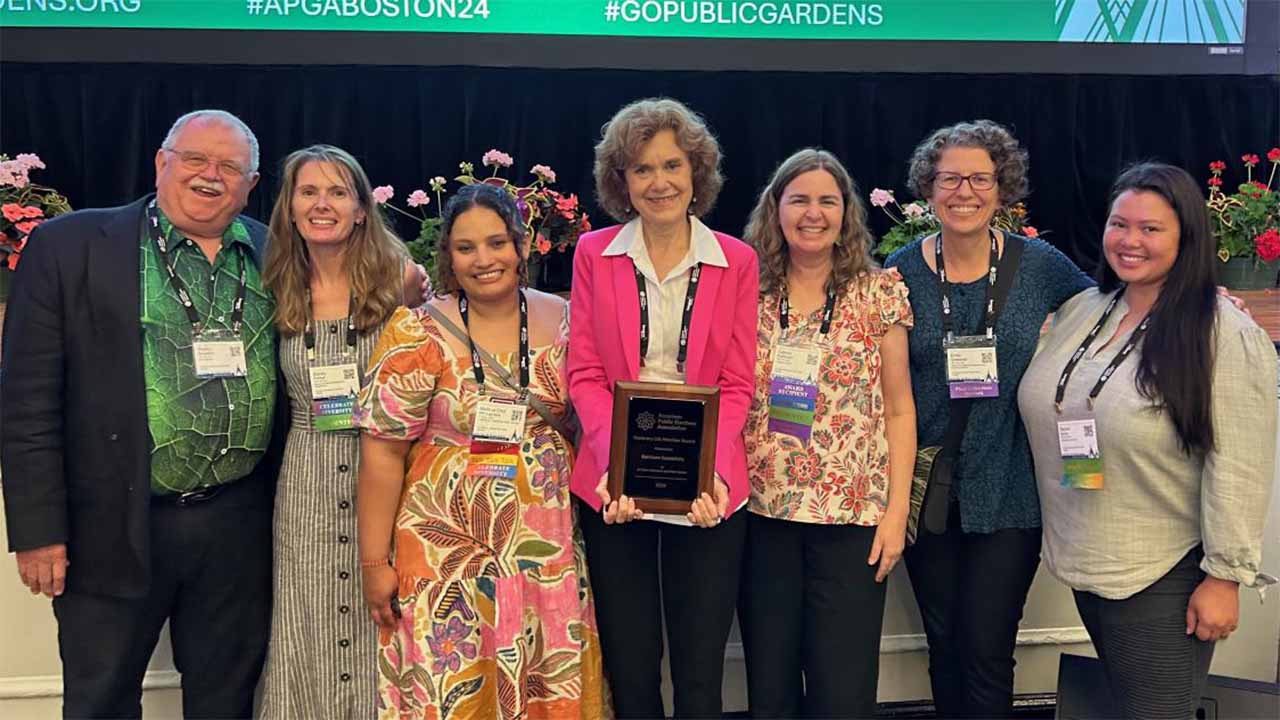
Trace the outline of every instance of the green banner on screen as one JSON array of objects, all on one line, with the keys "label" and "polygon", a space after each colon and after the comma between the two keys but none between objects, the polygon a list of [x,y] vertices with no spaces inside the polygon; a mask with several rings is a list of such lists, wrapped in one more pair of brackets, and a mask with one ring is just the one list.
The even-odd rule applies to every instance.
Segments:
[{"label": "green banner on screen", "polygon": [[824,0],[0,0],[0,26],[183,29],[378,31],[707,38],[811,39],[1236,44],[1243,43],[1246,0],[844,0],[839,2]]}]

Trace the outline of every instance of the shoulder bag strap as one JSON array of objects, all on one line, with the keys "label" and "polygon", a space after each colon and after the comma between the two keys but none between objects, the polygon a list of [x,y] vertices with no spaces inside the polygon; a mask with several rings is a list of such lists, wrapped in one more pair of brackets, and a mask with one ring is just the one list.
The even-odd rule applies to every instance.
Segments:
[{"label": "shoulder bag strap", "polygon": [[[568,429],[534,393],[528,392],[526,396],[529,404],[549,425],[567,440],[571,440],[573,436]],[[483,363],[490,368],[499,379],[510,389],[518,393],[521,391],[510,372],[485,349],[477,344],[475,348]],[[428,303],[422,305],[431,316],[439,324],[464,343],[468,341],[468,336],[462,329],[435,306]]]}]

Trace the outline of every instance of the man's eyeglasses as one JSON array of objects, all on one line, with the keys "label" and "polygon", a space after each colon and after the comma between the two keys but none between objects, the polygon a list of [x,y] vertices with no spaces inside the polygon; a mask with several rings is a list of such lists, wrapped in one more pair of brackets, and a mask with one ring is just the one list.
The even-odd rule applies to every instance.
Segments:
[{"label": "man's eyeglasses", "polygon": [[940,172],[935,175],[934,183],[937,188],[944,190],[957,190],[966,179],[973,190],[978,191],[990,190],[996,186],[996,176],[992,173],[976,173],[965,175],[947,172]]},{"label": "man's eyeglasses", "polygon": [[183,151],[170,148],[161,148],[166,152],[172,153],[177,156],[183,168],[192,172],[203,172],[211,162],[216,162],[219,174],[224,177],[244,177],[249,173],[241,165],[233,161],[223,160],[216,161],[205,154],[193,151]]}]

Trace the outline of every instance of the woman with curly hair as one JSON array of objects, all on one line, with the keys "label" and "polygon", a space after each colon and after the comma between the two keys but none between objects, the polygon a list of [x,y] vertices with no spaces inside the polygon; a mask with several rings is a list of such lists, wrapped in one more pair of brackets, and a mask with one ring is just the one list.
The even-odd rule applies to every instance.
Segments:
[{"label": "woman with curly hair", "polygon": [[865,209],[847,171],[830,152],[805,148],[784,161],[760,196],[744,234],[761,259],[761,308],[757,334],[756,386],[745,433],[751,489],[740,615],[746,653],[750,707],[752,717],[871,717],[875,712],[885,581],[903,552],[915,448],[916,423],[908,367],[907,333],[913,322],[906,288],[897,270],[879,270],[869,260]]},{"label": "woman with curly hair", "polygon": [[[1093,282],[1059,251],[1042,241],[1002,232],[991,225],[995,212],[1024,198],[1028,191],[1026,154],[1006,128],[986,119],[939,128],[916,148],[910,161],[909,184],[917,197],[927,199],[941,223],[942,231],[919,239],[890,256],[885,265],[898,268],[906,282],[915,323],[909,337],[911,379],[916,403],[918,445],[955,448],[950,487],[935,485],[926,499],[943,523],[923,527],[904,556],[928,640],[933,698],[940,717],[1005,717],[1011,713],[1016,632],[1039,561],[1041,520],[1029,443],[1016,403],[1017,387],[1033,355],[1047,315]],[[1014,273],[1002,311],[993,302],[1001,271]],[[1006,247],[1020,245],[1021,259],[1015,271],[1006,265]]]},{"label": "woman with curly hair", "polygon": [[391,316],[374,352],[358,415],[363,432],[358,501],[361,563],[366,604],[379,629],[377,718],[592,720],[609,715],[589,586],[568,483],[574,460],[564,378],[569,319],[565,300],[527,287],[527,231],[515,198],[504,189],[481,183],[461,188],[443,211],[436,297],[418,310],[403,309]]},{"label": "woman with curly hair", "polygon": [[[741,241],[709,229],[700,219],[714,204],[722,184],[719,145],[700,117],[674,99],[647,99],[625,106],[606,124],[595,152],[595,177],[599,204],[621,224],[582,236],[575,255],[568,368],[569,393],[584,425],[581,452],[572,477],[596,598],[602,648],[619,717],[664,717],[660,675],[665,620],[676,717],[718,717],[721,713],[721,688],[725,646],[733,617],[745,530],[744,513],[748,490],[742,433],[752,392],[758,277],[755,253]],[[607,489],[614,382],[619,380],[714,386],[720,389],[713,493],[701,493],[681,515],[650,515],[640,512],[630,496],[611,497]]]}]

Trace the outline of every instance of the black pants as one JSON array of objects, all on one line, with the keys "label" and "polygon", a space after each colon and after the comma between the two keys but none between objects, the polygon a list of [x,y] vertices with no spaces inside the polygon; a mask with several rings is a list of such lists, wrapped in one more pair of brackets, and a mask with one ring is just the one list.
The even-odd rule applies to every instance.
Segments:
[{"label": "black pants", "polygon": [[1149,587],[1124,600],[1108,600],[1094,594],[1078,591],[1074,593],[1076,605],[1106,671],[1112,693],[1124,717],[1142,719],[1167,718],[1185,720],[1194,716],[1206,682],[1215,644],[1186,634],[1186,613],[1190,596],[1206,576],[1198,565],[1204,554],[1198,546],[1190,552],[1171,570]]},{"label": "black pants", "polygon": [[584,504],[578,507],[594,594],[603,657],[618,718],[660,718],[665,716],[661,694],[662,627],[665,618],[676,718],[719,718],[722,713],[722,685],[725,648],[736,605],[746,525],[746,510],[735,513],[715,528],[684,527],[650,521],[636,521],[619,525],[605,525],[599,513]]},{"label": "black pants", "polygon": [[875,714],[879,655],[886,584],[874,582],[877,566],[867,564],[877,528],[852,525],[826,525],[784,521],[749,513],[743,587],[739,609],[746,659],[751,717],[792,718],[802,716],[818,718],[869,718]]},{"label": "black pants", "polygon": [[125,598],[70,592],[53,600],[64,679],[64,718],[141,718],[142,679],[164,623],[168,619],[175,664],[181,675],[185,718],[250,718],[253,696],[264,660],[269,631],[271,572],[271,500],[262,481],[246,479],[228,486],[221,494],[200,504],[182,507],[160,500],[153,501],[150,513],[151,573],[150,593],[144,598]]},{"label": "black pants", "polygon": [[929,645],[929,668],[933,697],[939,718],[1001,718],[1011,716],[1017,628],[1038,566],[1041,537],[1041,529],[1006,529],[987,534],[962,532],[958,504],[952,504],[946,532],[938,536],[922,529],[915,544],[906,551],[905,559]]}]

